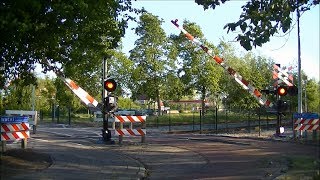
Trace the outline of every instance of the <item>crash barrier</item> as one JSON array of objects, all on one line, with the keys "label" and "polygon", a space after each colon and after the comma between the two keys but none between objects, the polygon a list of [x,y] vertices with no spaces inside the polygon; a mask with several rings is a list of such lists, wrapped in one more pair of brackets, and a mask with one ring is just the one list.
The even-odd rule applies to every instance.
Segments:
[{"label": "crash barrier", "polygon": [[36,132],[37,123],[38,115],[37,111],[32,111],[16,110],[7,110],[5,111],[6,115],[13,116],[28,116],[29,118],[29,125],[32,129],[33,134],[37,133]]},{"label": "crash barrier", "polygon": [[[114,119],[113,119],[111,132],[113,136],[119,136],[119,143],[122,143],[123,137],[124,136],[141,136],[141,142],[143,143],[145,142],[146,130],[146,116],[114,116]],[[127,128],[124,127],[127,126]]]},{"label": "crash barrier", "polygon": [[21,140],[21,148],[25,149],[27,145],[27,138],[30,138],[28,116],[1,116],[1,138],[2,152],[6,152],[6,144],[9,140],[11,142]]},{"label": "crash barrier", "polygon": [[[317,135],[317,131],[319,131],[320,130],[320,126],[319,115],[315,113],[295,113],[294,116],[294,132],[299,131],[300,137],[302,134],[302,132],[313,131],[313,138],[316,139]],[[307,133],[305,133],[305,135],[306,137]],[[296,133],[294,133],[295,135],[296,137]]]}]

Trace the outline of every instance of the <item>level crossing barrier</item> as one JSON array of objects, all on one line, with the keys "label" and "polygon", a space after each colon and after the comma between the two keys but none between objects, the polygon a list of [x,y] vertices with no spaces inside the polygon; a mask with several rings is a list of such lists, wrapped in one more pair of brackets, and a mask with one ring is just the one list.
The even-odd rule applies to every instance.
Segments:
[{"label": "level crossing barrier", "polygon": [[[119,142],[121,145],[123,138],[123,136],[141,136],[141,142],[143,143],[145,142],[146,130],[146,116],[117,116],[117,115],[111,120],[112,124],[112,127],[111,132],[113,136],[119,136]],[[124,127],[127,126],[127,128]]]},{"label": "level crossing barrier", "polygon": [[6,144],[8,141],[12,142],[21,140],[21,148],[25,149],[27,145],[27,139],[30,138],[29,126],[29,122],[28,121],[29,117],[27,116],[1,116],[0,127],[1,125],[1,138],[2,152],[6,152]]}]

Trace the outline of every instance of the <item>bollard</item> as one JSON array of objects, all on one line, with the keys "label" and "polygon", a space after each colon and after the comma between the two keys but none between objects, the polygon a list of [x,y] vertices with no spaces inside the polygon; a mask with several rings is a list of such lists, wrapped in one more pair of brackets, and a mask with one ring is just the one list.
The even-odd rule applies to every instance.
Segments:
[{"label": "bollard", "polygon": [[26,149],[27,147],[27,138],[23,138],[25,139],[21,139],[21,147],[22,149]]},{"label": "bollard", "polygon": [[2,152],[6,152],[6,141],[1,141],[2,151]]},{"label": "bollard", "polygon": [[33,132],[33,134],[36,134],[36,125],[34,125],[32,126]]}]

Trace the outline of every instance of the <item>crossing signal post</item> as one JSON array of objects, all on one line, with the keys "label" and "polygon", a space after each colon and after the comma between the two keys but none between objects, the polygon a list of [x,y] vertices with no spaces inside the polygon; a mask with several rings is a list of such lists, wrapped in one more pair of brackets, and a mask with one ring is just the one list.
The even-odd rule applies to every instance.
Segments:
[{"label": "crossing signal post", "polygon": [[276,134],[279,135],[280,135],[280,131],[281,119],[282,115],[287,111],[289,107],[289,103],[287,101],[280,99],[283,97],[288,95],[291,96],[295,96],[298,94],[298,90],[296,86],[294,85],[289,86],[287,85],[279,85],[281,86],[277,86],[274,90],[270,90],[266,89],[267,90],[262,90],[260,91],[266,94],[271,94],[275,95],[277,100],[275,105],[277,114],[277,127]]},{"label": "crossing signal post", "polygon": [[108,128],[108,117],[109,117],[111,113],[115,112],[117,108],[117,97],[111,94],[113,92],[116,90],[117,84],[115,80],[113,79],[108,79],[104,81],[104,90],[108,91],[107,92],[107,95],[105,96],[103,100],[104,102],[104,106],[103,111],[104,117],[102,133],[103,138],[105,142],[111,142],[111,132]]},{"label": "crossing signal post", "polygon": [[298,92],[298,90],[296,86],[295,85],[289,86],[280,85],[277,89],[276,94],[277,92],[277,129],[276,134],[279,135],[280,135],[280,130],[281,118],[284,113],[289,107],[288,102],[281,99],[281,97],[283,97],[287,95],[292,96],[296,96]]}]

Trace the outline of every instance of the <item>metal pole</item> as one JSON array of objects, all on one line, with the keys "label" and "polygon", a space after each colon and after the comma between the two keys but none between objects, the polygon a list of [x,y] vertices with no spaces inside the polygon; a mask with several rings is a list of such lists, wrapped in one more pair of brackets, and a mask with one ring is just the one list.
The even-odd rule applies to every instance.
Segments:
[{"label": "metal pole", "polygon": [[200,112],[200,134],[202,134],[202,110],[198,111]]},{"label": "metal pole", "polygon": [[301,52],[300,35],[300,13],[298,5],[299,1],[297,0],[297,30],[298,34],[297,32],[298,38],[298,113],[302,113],[302,94],[301,77]]},{"label": "metal pole", "polygon": [[32,85],[32,111],[36,110],[35,109],[35,85]]},{"label": "metal pole", "polygon": [[68,109],[68,124],[71,125],[71,106],[69,106]]},{"label": "metal pole", "polygon": [[307,86],[306,81],[304,81],[304,85],[305,97],[304,96],[305,100],[305,112],[308,112],[307,103]]},{"label": "metal pole", "polygon": [[194,128],[195,124],[194,117],[194,108],[193,110],[193,119],[192,117],[193,121],[193,132],[195,129]]},{"label": "metal pole", "polygon": [[170,111],[169,112],[169,132],[171,132],[171,124]]},{"label": "metal pole", "polygon": [[[103,110],[102,115],[103,113],[103,127],[102,131],[103,139],[105,142],[110,142],[111,140],[111,133],[109,129],[108,128],[108,117],[109,115],[106,111],[106,106],[107,106],[104,102]],[[106,96],[107,98],[106,90],[104,88],[104,80],[107,79],[107,60],[105,57],[103,60],[103,65],[102,82],[102,101],[103,103]]]},{"label": "metal pole", "polygon": [[258,118],[259,122],[259,136],[261,136],[261,105],[259,108],[259,118],[258,116],[259,120]]},{"label": "metal pole", "polygon": [[216,109],[215,114],[216,114],[215,118],[216,122],[215,123],[215,129],[217,134],[218,130],[218,123],[217,125],[218,121],[218,108],[216,105],[215,111]]}]

